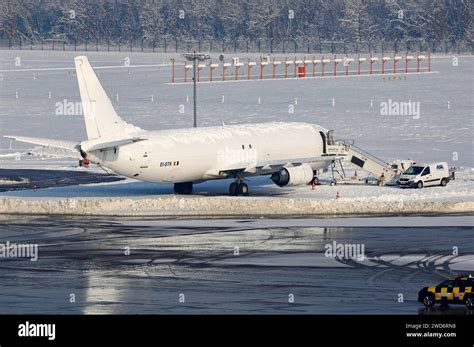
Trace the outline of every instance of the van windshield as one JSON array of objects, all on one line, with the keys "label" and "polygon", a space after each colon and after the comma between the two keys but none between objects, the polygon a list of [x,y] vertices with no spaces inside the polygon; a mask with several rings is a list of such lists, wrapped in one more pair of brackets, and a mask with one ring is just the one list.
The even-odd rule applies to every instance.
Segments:
[{"label": "van windshield", "polygon": [[411,166],[402,174],[409,175],[417,175],[421,173],[424,168],[423,166]]}]

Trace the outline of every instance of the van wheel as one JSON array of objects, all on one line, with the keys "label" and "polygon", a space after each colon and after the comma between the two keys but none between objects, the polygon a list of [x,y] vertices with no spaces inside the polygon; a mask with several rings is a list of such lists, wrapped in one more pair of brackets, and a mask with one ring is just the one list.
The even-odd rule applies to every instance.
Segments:
[{"label": "van wheel", "polygon": [[443,187],[445,187],[447,184],[447,179],[445,178],[444,177],[441,181],[440,185]]},{"label": "van wheel", "polygon": [[466,297],[464,301],[466,306],[470,309],[474,308],[474,297],[471,295],[470,295]]},{"label": "van wheel", "polygon": [[423,188],[423,182],[421,181],[420,180],[417,184],[417,188],[419,189]]}]

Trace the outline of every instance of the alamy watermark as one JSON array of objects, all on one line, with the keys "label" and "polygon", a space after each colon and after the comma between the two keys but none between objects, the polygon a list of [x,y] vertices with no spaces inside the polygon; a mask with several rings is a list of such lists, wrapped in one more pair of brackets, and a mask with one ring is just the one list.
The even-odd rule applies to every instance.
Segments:
[{"label": "alamy watermark", "polygon": [[413,102],[410,100],[406,102],[402,101],[394,101],[390,99],[386,102],[380,102],[380,114],[384,116],[411,116],[415,119],[419,119],[421,114],[420,102]]},{"label": "alamy watermark", "polygon": [[31,261],[38,261],[38,244],[23,244],[11,243],[9,240],[4,243],[0,243],[0,258],[30,258]]},{"label": "alamy watermark", "polygon": [[64,99],[55,103],[55,115],[60,116],[76,116],[91,115],[95,114],[95,102],[75,102],[69,101],[66,99]]},{"label": "alamy watermark", "polygon": [[31,323],[27,320],[25,323],[18,326],[18,337],[46,337],[49,341],[55,340],[56,332],[56,324],[45,324]]},{"label": "alamy watermark", "polygon": [[55,105],[55,109],[54,113],[58,116],[77,116],[90,115],[94,114],[95,110],[95,102],[87,102],[75,101],[77,102],[72,101],[68,101],[66,98],[61,101],[57,101]]},{"label": "alamy watermark", "polygon": [[365,258],[365,244],[357,244],[339,243],[333,240],[333,242],[325,245],[325,256],[329,258],[350,259],[355,259],[358,261],[363,261]]},{"label": "alamy watermark", "polygon": [[239,164],[245,165],[245,167],[253,166],[257,166],[257,151],[251,148],[251,145],[247,144],[247,145],[242,144],[242,149],[234,149],[227,147],[223,149],[218,151],[217,156],[217,160],[219,167],[227,168],[228,167]]}]

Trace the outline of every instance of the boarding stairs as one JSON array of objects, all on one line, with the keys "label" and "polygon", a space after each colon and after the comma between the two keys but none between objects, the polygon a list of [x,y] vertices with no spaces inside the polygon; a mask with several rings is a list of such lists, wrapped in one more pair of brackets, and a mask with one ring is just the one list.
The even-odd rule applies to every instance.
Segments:
[{"label": "boarding stairs", "polygon": [[[392,169],[390,164],[360,148],[351,141],[344,140],[334,141],[331,136],[328,136],[328,143],[327,148],[328,154],[339,155],[343,155],[346,161],[357,167],[373,175],[378,179],[383,175],[384,177],[384,182],[388,182],[394,178],[395,173]],[[337,172],[342,179],[347,178],[340,161],[340,168]],[[336,166],[334,162],[332,170],[334,170]]]}]

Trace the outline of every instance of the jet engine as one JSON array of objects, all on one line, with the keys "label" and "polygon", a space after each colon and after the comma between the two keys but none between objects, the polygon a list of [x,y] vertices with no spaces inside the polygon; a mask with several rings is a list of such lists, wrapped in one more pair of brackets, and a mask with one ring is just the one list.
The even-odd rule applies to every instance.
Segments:
[{"label": "jet engine", "polygon": [[278,172],[272,174],[271,178],[274,183],[281,187],[286,186],[290,186],[306,184],[310,183],[313,179],[314,175],[312,167],[308,164],[304,164],[294,167],[289,167],[283,168]]}]

